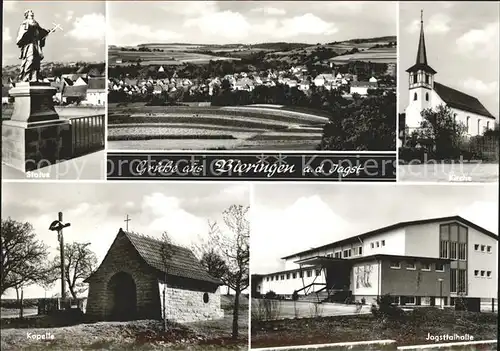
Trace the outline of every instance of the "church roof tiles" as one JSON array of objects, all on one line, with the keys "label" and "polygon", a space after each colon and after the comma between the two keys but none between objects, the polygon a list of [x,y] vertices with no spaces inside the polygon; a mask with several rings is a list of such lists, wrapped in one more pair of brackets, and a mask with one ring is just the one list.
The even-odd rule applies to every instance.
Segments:
[{"label": "church roof tiles", "polygon": [[491,118],[495,118],[482,104],[477,98],[434,81],[434,90],[448,106],[454,108],[469,112],[475,113],[484,116]]}]

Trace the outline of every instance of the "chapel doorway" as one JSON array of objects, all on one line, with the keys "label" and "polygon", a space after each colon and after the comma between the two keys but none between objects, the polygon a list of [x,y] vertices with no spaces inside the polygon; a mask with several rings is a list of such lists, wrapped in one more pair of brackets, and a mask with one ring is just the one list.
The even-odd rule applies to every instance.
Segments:
[{"label": "chapel doorway", "polygon": [[124,272],[118,272],[110,280],[108,284],[108,295],[110,310],[110,316],[112,320],[123,321],[133,320],[137,318],[137,298],[136,285],[131,275]]}]

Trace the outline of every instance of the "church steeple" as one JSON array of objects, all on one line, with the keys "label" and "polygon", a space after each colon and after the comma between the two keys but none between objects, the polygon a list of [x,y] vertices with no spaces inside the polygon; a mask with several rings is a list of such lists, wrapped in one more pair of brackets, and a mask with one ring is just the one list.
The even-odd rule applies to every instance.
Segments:
[{"label": "church steeple", "polygon": [[421,19],[420,24],[421,22],[420,35],[419,43],[416,61],[416,64],[427,65],[427,61],[426,50],[424,33],[423,22],[423,10],[421,10]]},{"label": "church steeple", "polygon": [[421,10],[420,33],[420,35],[418,47],[416,61],[415,65],[406,70],[408,73],[412,72],[423,71],[427,73],[434,74],[437,72],[429,66],[427,60],[425,40],[424,32],[423,15],[423,10]]}]

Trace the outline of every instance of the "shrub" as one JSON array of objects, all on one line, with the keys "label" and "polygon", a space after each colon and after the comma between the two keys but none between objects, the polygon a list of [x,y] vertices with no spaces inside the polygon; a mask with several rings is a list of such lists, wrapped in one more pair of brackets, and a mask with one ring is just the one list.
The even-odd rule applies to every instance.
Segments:
[{"label": "shrub", "polygon": [[371,312],[374,316],[378,318],[391,319],[397,319],[401,318],[404,314],[403,310],[399,307],[393,304],[393,300],[390,294],[386,294],[377,298],[376,304],[373,304],[371,308]]}]

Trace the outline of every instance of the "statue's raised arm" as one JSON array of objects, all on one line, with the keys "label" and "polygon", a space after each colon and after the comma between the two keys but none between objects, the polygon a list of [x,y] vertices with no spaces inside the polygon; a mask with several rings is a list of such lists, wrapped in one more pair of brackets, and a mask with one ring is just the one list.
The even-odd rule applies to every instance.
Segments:
[{"label": "statue's raised arm", "polygon": [[19,80],[23,82],[36,82],[40,80],[39,72],[40,73],[41,62],[44,58],[43,53],[43,48],[45,45],[45,40],[47,36],[51,31],[41,28],[34,18],[34,14],[32,10],[26,10],[24,14],[25,20],[20,24],[16,42],[21,51],[20,56],[21,62]]}]

